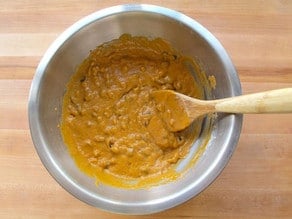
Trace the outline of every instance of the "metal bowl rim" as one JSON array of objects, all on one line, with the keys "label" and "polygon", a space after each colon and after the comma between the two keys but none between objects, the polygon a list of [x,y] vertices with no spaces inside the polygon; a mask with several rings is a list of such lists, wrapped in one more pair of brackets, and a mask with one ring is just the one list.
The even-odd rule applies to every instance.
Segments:
[{"label": "metal bowl rim", "polygon": [[[103,202],[103,210],[117,213],[136,214],[146,214],[158,212],[180,204],[195,196],[206,188],[213,182],[227,164],[238,142],[241,130],[242,122],[242,116],[238,115],[233,118],[233,128],[228,135],[228,139],[233,138],[233,142],[228,141],[228,151],[222,151],[222,155],[217,159],[204,175],[199,183],[191,184],[171,197],[165,197],[157,200],[151,203],[117,203],[101,198],[94,196],[79,186],[71,179],[65,176],[60,168],[55,162],[46,148],[46,144],[40,136],[40,126],[38,123],[39,114],[38,113],[38,88],[42,81],[42,78],[51,59],[62,45],[71,37],[81,29],[93,22],[115,14],[124,13],[135,12],[152,13],[162,15],[181,23],[185,25],[203,37],[213,47],[215,52],[220,56],[225,66],[228,66],[235,74],[228,75],[233,83],[231,85],[231,92],[233,96],[241,94],[241,88],[238,76],[229,56],[218,40],[203,26],[191,18],[179,12],[163,7],[145,4],[125,4],[106,8],[93,13],[81,19],[66,30],[53,42],[44,55],[39,64],[32,82],[29,95],[28,108],[29,125],[32,138],[35,148],[42,162],[48,171],[63,188],[79,199],[93,206],[98,206],[97,202]],[[114,211],[116,205],[119,205],[119,209],[126,208],[122,211]],[[135,207],[143,208],[143,212],[140,210],[136,211]],[[147,209],[148,204],[156,206]],[[174,199],[179,197],[176,201]],[[225,157],[225,159],[220,158]]]}]

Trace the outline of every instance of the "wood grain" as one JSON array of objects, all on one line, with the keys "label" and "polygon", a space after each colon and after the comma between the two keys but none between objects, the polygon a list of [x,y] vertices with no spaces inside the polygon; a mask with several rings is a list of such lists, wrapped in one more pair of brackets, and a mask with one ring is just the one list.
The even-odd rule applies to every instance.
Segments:
[{"label": "wood grain", "polygon": [[[47,48],[58,35],[77,20],[93,12],[106,7],[135,1],[100,1],[88,0],[80,1],[74,0],[54,1],[18,0],[12,1],[0,0],[0,166],[0,218],[139,218],[135,216],[114,215],[87,205],[73,197],[60,187],[48,173],[39,160],[30,137],[27,115],[27,102],[31,81],[39,61]],[[276,115],[252,115],[244,116],[242,134],[237,148],[230,162],[215,182],[197,197],[177,207],[157,214],[138,217],[146,218],[292,218],[292,115],[286,114]],[[230,55],[238,71],[242,84],[243,93],[249,93],[292,86],[292,1],[286,0],[251,0],[177,1],[148,0],[134,2],[155,4],[175,9],[195,19],[206,27],[219,39]]]}]

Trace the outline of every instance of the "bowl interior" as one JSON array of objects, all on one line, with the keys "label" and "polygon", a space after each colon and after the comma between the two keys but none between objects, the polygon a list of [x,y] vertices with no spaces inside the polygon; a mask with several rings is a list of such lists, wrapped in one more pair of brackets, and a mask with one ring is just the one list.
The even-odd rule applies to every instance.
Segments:
[{"label": "bowl interior", "polygon": [[215,75],[217,82],[216,88],[213,92],[213,96],[217,98],[239,95],[241,91],[237,74],[226,52],[217,40],[204,28],[196,22],[181,14],[168,9],[152,6],[121,6],[101,11],[91,15],[76,23],[59,37],[46,53],[39,66],[32,84],[29,105],[30,128],[35,146],[42,161],[48,170],[63,187],[78,198],[94,206],[110,211],[129,214],[143,214],[157,212],[177,205],[196,195],[209,185],[217,176],[227,163],[236,145],[240,132],[242,117],[233,115],[220,115],[217,119],[216,124],[212,129],[212,135],[204,153],[193,167],[183,177],[176,181],[147,189],[127,190],[102,185],[96,186],[94,179],[87,176],[78,169],[69,155],[66,147],[63,143],[59,128],[62,108],[62,100],[66,85],[79,64],[88,56],[90,50],[98,45],[116,38],[125,33],[150,37],[161,37],[169,41],[172,46],[184,54],[199,60],[207,75]]}]

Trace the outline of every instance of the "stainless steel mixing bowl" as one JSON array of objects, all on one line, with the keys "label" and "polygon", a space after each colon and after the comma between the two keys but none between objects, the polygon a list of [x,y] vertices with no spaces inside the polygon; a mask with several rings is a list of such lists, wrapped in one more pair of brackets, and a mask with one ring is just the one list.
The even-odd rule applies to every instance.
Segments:
[{"label": "stainless steel mixing bowl", "polygon": [[76,68],[89,53],[89,51],[98,45],[116,38],[125,33],[150,37],[161,37],[169,41],[179,51],[198,60],[208,76],[213,74],[217,80],[216,89],[212,92],[215,98],[227,97],[241,94],[240,82],[236,71],[228,55],[217,39],[208,31],[194,20],[178,12],[169,9],[151,5],[122,5],[105,9],[92,14],[77,22],[57,38],[47,51],[39,64],[31,86],[29,101],[29,119],[31,134],[37,152],[44,165],[53,177],[69,192],[79,199],[89,204],[108,211],[126,214],[147,214],[161,211],[178,205],[195,196],[203,190],[217,177],[229,160],[238,142],[242,123],[242,115],[219,115],[211,132],[211,137],[202,156],[187,172],[184,176],[172,182],[145,189],[120,189],[101,184],[97,186],[94,180],[83,173],[76,167],[63,142],[58,125],[60,121],[62,106],[62,100],[68,80]]}]

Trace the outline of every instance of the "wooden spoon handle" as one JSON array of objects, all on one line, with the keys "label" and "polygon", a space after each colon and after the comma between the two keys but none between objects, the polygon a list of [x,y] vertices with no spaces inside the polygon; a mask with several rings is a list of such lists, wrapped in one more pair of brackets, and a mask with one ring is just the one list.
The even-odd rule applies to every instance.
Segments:
[{"label": "wooden spoon handle", "polygon": [[292,112],[292,88],[285,88],[283,89],[273,90],[264,92],[245,95],[234,97],[222,99],[215,101],[215,111],[219,112],[236,113],[287,113]]}]

